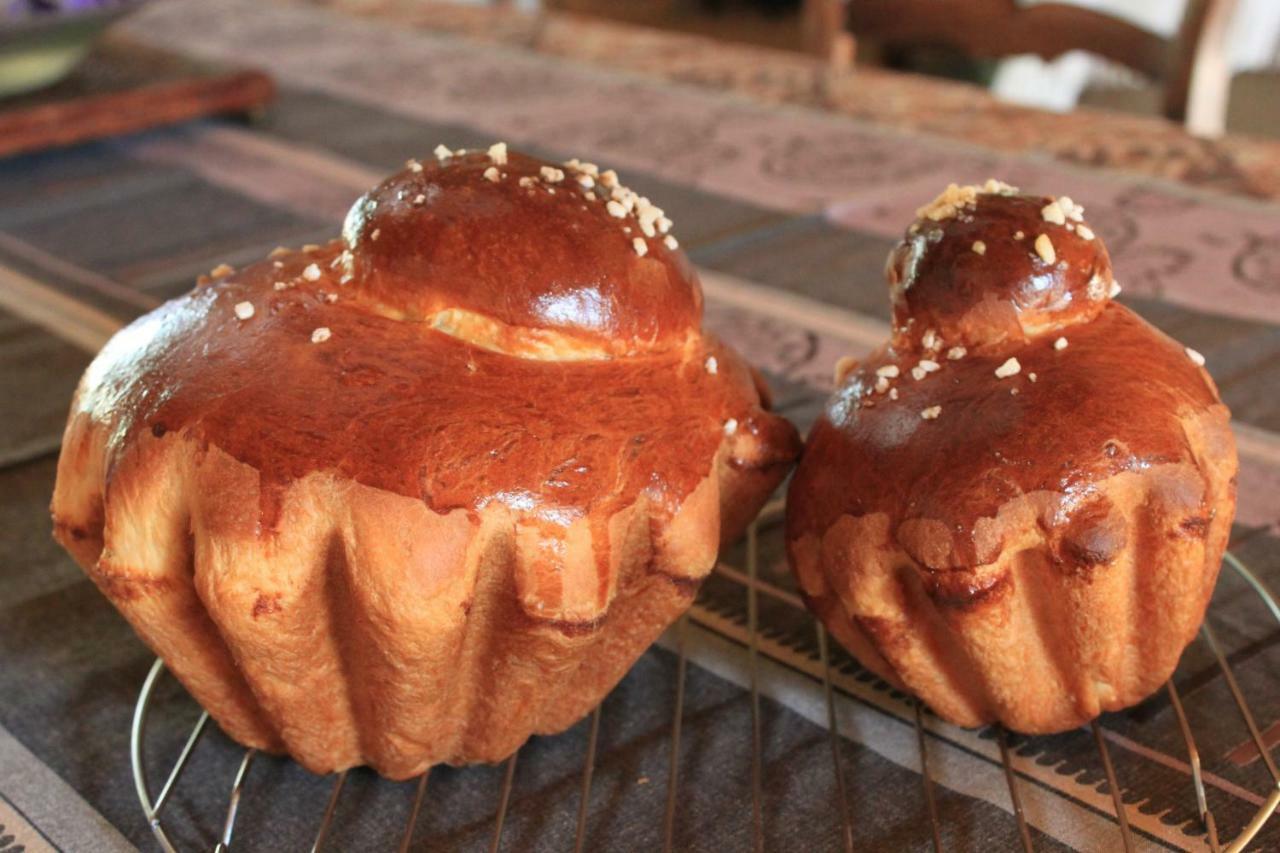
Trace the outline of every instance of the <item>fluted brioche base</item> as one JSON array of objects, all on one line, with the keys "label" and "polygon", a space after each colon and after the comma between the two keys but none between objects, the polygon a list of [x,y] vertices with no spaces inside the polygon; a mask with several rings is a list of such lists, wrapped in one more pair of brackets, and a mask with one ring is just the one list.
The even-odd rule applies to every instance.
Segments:
[{"label": "fluted brioche base", "polygon": [[497,762],[512,754],[530,735],[560,732],[588,713],[687,604],[715,560],[722,529],[722,514],[749,518],[785,474],[785,464],[755,468],[729,464],[725,452],[672,516],[644,497],[603,520],[579,519],[563,533],[548,532],[496,501],[477,512],[460,508],[440,515],[418,501],[316,471],[286,488],[274,531],[262,533],[257,471],[184,435],[146,436],[109,471],[102,471],[104,432],[81,414],[69,424],[54,501],[55,534],[140,635],[235,741],[269,751],[288,753],[311,771],[327,772],[367,763],[389,778],[408,778],[437,763]]},{"label": "fluted brioche base", "polygon": [[272,255],[239,271],[220,264],[189,293],[164,304],[113,336],[82,377],[65,433],[52,509],[57,537],[222,728],[242,743],[288,754],[321,773],[364,763],[395,779],[414,775],[434,763],[498,762],[533,734],[562,731],[598,703],[651,641],[686,607],[725,538],[737,535],[793,464],[801,445],[793,425],[767,411],[767,390],[749,365],[702,328],[702,290],[661,209],[619,183],[617,173],[575,160],[556,165],[495,145],[468,153],[439,147],[355,201],[338,240]]},{"label": "fluted brioche base", "polygon": [[[969,728],[997,722],[1027,734],[1055,733],[1080,726],[1100,714],[1134,705],[1155,691],[1170,677],[1184,648],[1195,637],[1213,591],[1234,513],[1236,457],[1224,410],[1218,408],[1187,427],[1195,464],[1174,463],[1115,474],[1087,492],[1083,509],[1058,492],[1029,493],[1005,504],[980,532],[1002,546],[994,562],[969,568],[930,570],[913,560],[901,541],[906,524],[894,531],[887,514],[844,515],[821,535],[806,534],[789,541],[792,564],[808,604],[838,640],[872,671],[896,686],[918,696],[943,718]],[[912,551],[928,550],[926,543],[914,541]]]}]

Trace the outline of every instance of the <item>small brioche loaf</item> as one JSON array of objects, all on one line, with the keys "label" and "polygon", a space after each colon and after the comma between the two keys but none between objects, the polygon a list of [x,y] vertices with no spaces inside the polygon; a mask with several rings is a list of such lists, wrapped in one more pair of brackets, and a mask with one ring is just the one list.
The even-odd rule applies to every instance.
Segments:
[{"label": "small brioche loaf", "polygon": [[89,366],[73,401],[52,506],[56,537],[224,730],[242,744],[289,754],[318,773],[366,763],[392,779],[409,777],[436,763],[498,762],[535,733],[561,732],[591,710],[690,601],[724,541],[737,536],[788,471],[800,447],[794,428],[770,412],[761,377],[701,327],[702,290],[662,211],[589,163],[554,165],[496,146],[485,152],[449,152],[409,166],[356,201],[338,241],[274,255],[239,272],[225,269],[119,332]]},{"label": "small brioche loaf", "polygon": [[788,495],[788,554],[806,600],[834,635],[872,671],[926,701],[940,716],[967,727],[996,722],[1026,734],[1062,731],[1145,698],[1165,681],[1204,618],[1234,514],[1237,459],[1228,414],[1200,358],[1118,304],[1108,253],[1071,199],[1023,195],[996,181],[983,187],[952,187],[923,209],[887,262],[895,325],[888,344],[846,372],[812,433]]}]

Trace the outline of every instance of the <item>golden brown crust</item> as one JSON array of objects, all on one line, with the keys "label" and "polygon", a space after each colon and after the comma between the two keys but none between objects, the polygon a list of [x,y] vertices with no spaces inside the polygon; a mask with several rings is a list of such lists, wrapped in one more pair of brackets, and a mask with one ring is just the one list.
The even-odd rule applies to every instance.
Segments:
[{"label": "golden brown crust", "polygon": [[[990,563],[1005,545],[983,525],[1011,500],[1028,493],[1045,492],[1062,496],[1051,527],[1065,530],[1070,520],[1088,510],[1096,484],[1123,471],[1142,471],[1161,464],[1193,463],[1185,423],[1221,406],[1206,372],[1189,359],[1182,348],[1122,306],[1112,303],[1093,321],[1066,329],[1067,348],[1054,349],[1055,335],[1045,335],[1021,346],[950,360],[936,355],[939,369],[916,381],[909,371],[928,353],[882,349],[847,376],[809,436],[807,450],[790,495],[792,528],[796,533],[826,530],[841,516],[881,513],[898,520],[901,538],[915,560],[934,570]],[[896,365],[899,375],[888,383],[896,398],[876,391],[877,369]],[[1018,358],[1020,373],[1001,379],[994,372],[1011,357]],[[942,407],[936,420],[920,417],[931,406]]]},{"label": "golden brown crust", "polygon": [[[282,271],[263,263],[169,303],[132,324],[106,347],[89,372],[96,381],[81,394],[79,409],[98,419],[112,418],[114,440],[107,453],[118,456],[144,432],[162,439],[186,433],[213,444],[261,472],[265,487],[259,508],[262,526],[272,529],[277,508],[271,489],[317,470],[334,470],[358,482],[425,501],[439,512],[503,501],[526,509],[566,507],[575,515],[602,505],[629,506],[643,489],[678,503],[707,473],[721,443],[741,444],[747,433],[725,437],[725,422],[760,422],[773,432],[764,446],[786,448],[786,426],[759,410],[752,377],[736,356],[701,334],[678,349],[605,359],[554,360],[516,357],[477,346],[425,323],[385,317],[351,284],[330,304],[319,294],[339,291],[329,275],[274,292],[271,281],[337,256],[328,248],[288,257]],[[238,320],[233,308],[244,301],[256,306],[252,319]],[[331,334],[322,344],[310,340],[317,327]],[[715,374],[705,365],[716,358]]]},{"label": "golden brown crust", "polygon": [[1236,458],[1227,415],[1209,376],[1192,354],[1111,300],[1107,255],[1082,219],[1067,217],[1053,238],[1065,249],[1047,266],[1031,246],[1032,224],[1054,199],[979,192],[937,220],[924,214],[891,257],[890,269],[899,268],[917,238],[926,234],[909,288],[891,274],[897,324],[892,342],[846,374],[812,433],[789,493],[787,546],[805,597],[838,638],[875,672],[919,694],[946,718],[971,726],[996,720],[1028,733],[1061,730],[1141,699],[1166,679],[1204,614],[1234,513]]},{"label": "golden brown crust", "polygon": [[[429,317],[446,308],[464,309],[520,329],[555,330],[616,353],[669,348],[699,331],[703,298],[694,271],[683,253],[668,248],[659,226],[662,211],[599,175],[599,170],[558,167],[512,151],[501,166],[482,151],[423,161],[420,169],[407,169],[383,182],[353,206],[343,229],[353,283],[373,299],[384,301],[414,318]],[[634,215],[615,216],[608,203],[631,207]],[[643,257],[636,252],[635,239],[645,244]],[[494,181],[484,178],[487,170],[497,169]]]},{"label": "golden brown crust", "polygon": [[[349,250],[342,242],[285,253],[207,284],[140,319],[112,339],[85,373],[69,419],[54,498],[55,534],[131,623],[234,739],[263,749],[284,750],[318,772],[367,763],[389,776],[405,778],[432,764],[501,760],[533,733],[562,730],[593,706],[686,604],[713,563],[720,538],[735,536],[786,473],[799,448],[794,428],[763,408],[753,373],[734,353],[700,330],[700,296],[690,268],[659,239],[642,258],[622,229],[642,227],[636,214],[595,222],[551,206],[540,219],[524,207],[525,190],[603,208],[577,185],[519,187],[514,175],[539,172],[536,162],[512,153],[495,183],[466,156],[449,168],[409,169],[371,194],[380,199],[422,179],[436,182],[433,205],[380,206]],[[536,288],[561,296],[593,286],[610,304],[609,324],[536,313]],[[577,236],[547,254],[535,255],[559,218]],[[477,251],[471,289],[465,276],[467,240]],[[496,226],[507,231],[506,242],[481,237]],[[439,238],[413,246],[414,228]]]},{"label": "golden brown crust", "polygon": [[886,267],[894,310],[895,346],[901,348],[933,328],[949,346],[961,345],[975,351],[1022,342],[1050,331],[1093,319],[1108,303],[1114,281],[1107,249],[1084,222],[1079,209],[1070,199],[1016,194],[1011,187],[997,192],[980,192],[959,207],[929,205],[890,255]]}]

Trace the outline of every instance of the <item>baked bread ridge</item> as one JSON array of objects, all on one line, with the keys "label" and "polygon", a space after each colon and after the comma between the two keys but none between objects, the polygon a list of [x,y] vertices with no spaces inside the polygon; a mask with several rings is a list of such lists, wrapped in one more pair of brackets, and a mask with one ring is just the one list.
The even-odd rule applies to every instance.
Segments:
[{"label": "baked bread ridge", "polygon": [[[799,448],[793,426],[767,411],[767,392],[754,370],[700,327],[701,298],[692,269],[671,241],[654,236],[643,255],[622,228],[646,235],[638,198],[623,218],[567,178],[600,173],[588,164],[561,167],[491,150],[485,157],[531,176],[546,168],[567,174],[549,184],[523,185],[511,174],[491,181],[470,154],[409,168],[370,195],[437,173],[450,228],[468,234],[464,194],[481,217],[540,198],[551,203],[533,229],[541,235],[572,192],[573,239],[593,246],[608,239],[624,254],[606,278],[575,267],[572,241],[520,298],[560,301],[548,319],[484,284],[494,315],[473,301],[430,303],[431,258],[419,251],[406,298],[395,303],[390,277],[361,252],[396,220],[385,218],[345,241],[277,254],[238,273],[227,270],[119,332],[87,369],[72,405],[52,505],[56,536],[136,630],[231,737],[246,745],[289,754],[316,773],[367,763],[390,778],[409,778],[435,763],[499,762],[532,735],[563,731],[591,709],[687,604],[714,562],[720,541],[736,537],[786,473]],[[529,258],[519,216],[505,217],[516,255]],[[674,303],[663,327],[632,318]],[[430,204],[409,198],[404,214],[418,221]],[[564,306],[587,306],[581,328]],[[499,277],[508,266],[489,256],[488,273]],[[660,304],[645,287],[662,279]]]},{"label": "baked bread ridge", "polygon": [[[833,634],[871,670],[920,697],[944,718],[967,727],[999,722],[1018,732],[1049,733],[1073,728],[1106,711],[1134,705],[1165,682],[1202,621],[1217,575],[1234,513],[1237,460],[1228,414],[1199,358],[1115,302],[1109,259],[1071,200],[1024,196],[996,182],[984,188],[952,188],[922,212],[888,262],[896,321],[891,342],[837,379],[839,387],[811,432],[788,495],[787,549],[804,598]],[[1051,261],[1034,247],[1041,233],[1051,240]]]}]

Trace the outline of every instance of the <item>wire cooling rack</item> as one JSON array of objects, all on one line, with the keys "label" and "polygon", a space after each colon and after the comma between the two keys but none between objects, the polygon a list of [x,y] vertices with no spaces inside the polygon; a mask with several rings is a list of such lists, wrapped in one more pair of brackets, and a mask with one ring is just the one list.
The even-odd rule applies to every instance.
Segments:
[{"label": "wire cooling rack", "polygon": [[[679,761],[688,656],[687,643],[690,622],[747,647],[751,716],[750,730],[753,850],[765,849],[762,773],[760,658],[763,654],[807,674],[824,701],[843,850],[852,851],[858,842],[842,763],[836,697],[855,681],[865,683],[875,678],[864,670],[854,672],[848,662],[834,669],[826,631],[820,623],[811,619],[817,657],[799,656],[759,628],[759,604],[762,597],[804,610],[797,594],[760,578],[760,531],[783,515],[779,502],[768,505],[748,530],[742,568],[719,564],[715,575],[740,587],[747,601],[745,627],[707,604],[702,595],[675,626],[676,680],[669,738],[669,757],[663,825],[663,851],[672,851],[681,782]],[[1213,657],[1238,714],[1273,784],[1254,799],[1260,804],[1250,821],[1229,831],[1219,825],[1208,803],[1199,749],[1181,697],[1172,679],[1164,686],[1185,748],[1203,843],[1212,853],[1244,851],[1280,807],[1280,774],[1252,710],[1208,618],[1198,635]],[[157,658],[144,682],[135,707],[130,744],[134,784],[146,818],[163,851],[178,853],[164,824],[164,810],[210,721],[207,712],[200,714],[157,794],[147,776],[144,752],[153,697],[166,671],[163,662]],[[913,720],[918,743],[921,789],[934,851],[942,853],[943,824],[935,797],[929,754],[930,715],[917,701],[896,696]],[[1111,757],[1106,734],[1096,719],[1091,726],[1098,762],[1109,788],[1117,849],[1135,850],[1135,833]],[[213,849],[219,853],[231,850],[240,805],[248,797],[269,799],[273,792],[250,787],[249,776],[257,751],[246,749],[227,793],[207,791],[209,796],[226,797],[225,818]],[[1024,774],[1014,767],[1012,735],[996,726],[977,736],[995,738],[1023,851],[1033,851],[1032,835],[1023,805]],[[590,716],[586,754],[581,774],[574,851],[584,850],[601,714],[599,706]],[[388,828],[383,849],[410,850],[428,790],[430,770],[416,779],[413,803],[404,826]],[[514,786],[519,751],[505,762],[503,781],[494,807],[490,851],[502,850],[504,825]],[[1253,572],[1230,552],[1223,561],[1256,595],[1272,617],[1280,624],[1280,604]],[[324,850],[349,773],[336,773],[311,851]],[[881,682],[881,693],[893,692]]]}]

